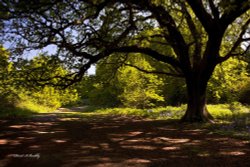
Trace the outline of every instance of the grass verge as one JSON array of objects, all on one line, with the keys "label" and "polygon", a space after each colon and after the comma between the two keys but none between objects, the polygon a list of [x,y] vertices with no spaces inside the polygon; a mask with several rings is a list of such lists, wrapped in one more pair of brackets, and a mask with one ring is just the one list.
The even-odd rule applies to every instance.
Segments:
[{"label": "grass verge", "polygon": [[[215,119],[215,124],[198,124],[197,126],[200,128],[204,128],[208,129],[212,133],[214,133],[228,136],[237,137],[244,139],[250,139],[250,106],[244,106],[238,103],[234,103],[230,104],[226,104],[208,105],[208,109]],[[144,109],[122,108],[102,108],[94,106],[88,106],[81,110],[81,109],[68,112],[63,112],[59,115],[62,117],[81,117],[87,119],[93,118],[97,115],[112,115],[133,116],[151,119],[154,120],[173,120],[180,119],[184,113],[187,105],[182,105],[178,107],[169,106],[150,109]],[[0,113],[0,118],[6,118],[27,117],[42,113],[48,113],[55,110],[54,108],[47,107],[32,103],[33,102],[24,102],[17,105],[17,108],[13,109],[2,110]]]}]

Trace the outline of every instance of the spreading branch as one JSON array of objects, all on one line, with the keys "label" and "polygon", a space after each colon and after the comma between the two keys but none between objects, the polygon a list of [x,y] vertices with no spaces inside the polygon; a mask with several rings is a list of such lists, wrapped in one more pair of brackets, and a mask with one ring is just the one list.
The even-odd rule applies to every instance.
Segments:
[{"label": "spreading branch", "polygon": [[[243,43],[241,42],[245,42],[250,41],[250,38],[243,38],[246,33],[246,32],[249,27],[250,23],[250,19],[248,19],[242,27],[242,29],[237,39],[234,44],[229,51],[224,57],[220,57],[218,61],[220,62],[218,63],[221,63],[227,60],[231,57],[236,55],[238,55],[233,53],[237,50],[236,49]],[[246,51],[248,50],[246,49],[245,49]],[[240,53],[239,55],[241,55]]]},{"label": "spreading branch", "polygon": [[145,54],[155,59],[156,60],[166,63],[178,68],[181,68],[181,65],[179,61],[173,57],[171,56],[163,55],[156,51],[149,48],[145,48],[136,46],[135,45],[133,46],[126,46],[118,48],[114,48],[112,51],[112,52],[116,52],[131,53],[140,53]]}]

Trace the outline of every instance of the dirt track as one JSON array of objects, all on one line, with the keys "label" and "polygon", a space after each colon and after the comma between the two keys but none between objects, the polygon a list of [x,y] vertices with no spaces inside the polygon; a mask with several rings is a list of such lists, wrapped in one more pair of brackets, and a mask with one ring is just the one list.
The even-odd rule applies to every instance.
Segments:
[{"label": "dirt track", "polygon": [[211,134],[207,130],[191,128],[174,122],[144,120],[130,117],[106,116],[98,116],[86,119],[75,117],[68,117],[62,118],[55,114],[51,115],[46,115],[38,116],[28,120],[10,121],[0,120],[0,166],[23,167],[27,166],[36,167],[61,166],[66,167],[77,166],[81,167],[88,166],[119,166],[117,167],[128,166],[201,166],[226,166],[224,167],[234,166],[241,167],[250,165],[250,146],[249,142]]}]

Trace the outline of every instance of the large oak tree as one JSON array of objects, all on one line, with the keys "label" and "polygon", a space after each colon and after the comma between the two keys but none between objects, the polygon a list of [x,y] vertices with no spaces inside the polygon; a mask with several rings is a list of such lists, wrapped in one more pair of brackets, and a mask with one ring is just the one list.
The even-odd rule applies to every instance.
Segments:
[{"label": "large oak tree", "polygon": [[[118,53],[140,53],[148,56],[161,63],[161,68],[158,72],[175,77],[184,77],[187,86],[188,104],[186,112],[181,120],[190,122],[205,121],[209,121],[211,117],[206,108],[206,92],[207,84],[216,66],[233,56],[244,56],[249,48],[249,41],[250,5],[249,0],[159,0],[66,0],[62,1],[54,0],[48,0],[32,1],[28,4],[23,0],[2,0],[0,5],[1,11],[1,27],[3,25],[1,38],[13,42],[13,55],[20,55],[26,50],[39,49],[53,46],[57,53],[50,56],[58,56],[64,64],[73,73],[62,76],[52,76],[59,81],[58,85],[70,85],[81,80],[83,76],[91,65],[111,55]],[[149,42],[156,42],[162,46],[157,48],[140,44],[145,40]],[[49,84],[52,78],[33,78],[41,81],[40,84]],[[158,30],[154,33],[142,33],[148,30]],[[226,48],[227,52],[221,52],[221,48]]]}]

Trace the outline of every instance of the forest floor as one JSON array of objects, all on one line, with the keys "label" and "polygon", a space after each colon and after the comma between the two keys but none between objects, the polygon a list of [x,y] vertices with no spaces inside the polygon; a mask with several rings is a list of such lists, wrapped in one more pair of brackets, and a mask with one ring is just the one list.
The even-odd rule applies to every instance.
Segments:
[{"label": "forest floor", "polygon": [[109,166],[115,166],[119,167],[128,166],[183,166],[187,167],[202,166],[223,166],[227,167],[234,166],[241,167],[250,165],[250,141],[238,139],[211,133],[209,130],[197,126],[181,124],[174,120],[152,120],[144,118],[108,115],[90,115],[85,117],[74,114],[67,114],[63,111],[53,113],[41,114],[28,118],[9,120],[0,120],[0,166],[15,167],[23,167],[28,166],[37,167],[54,167],[58,166],[69,167],[77,166],[81,167],[90,166],[98,166],[102,167]]}]

